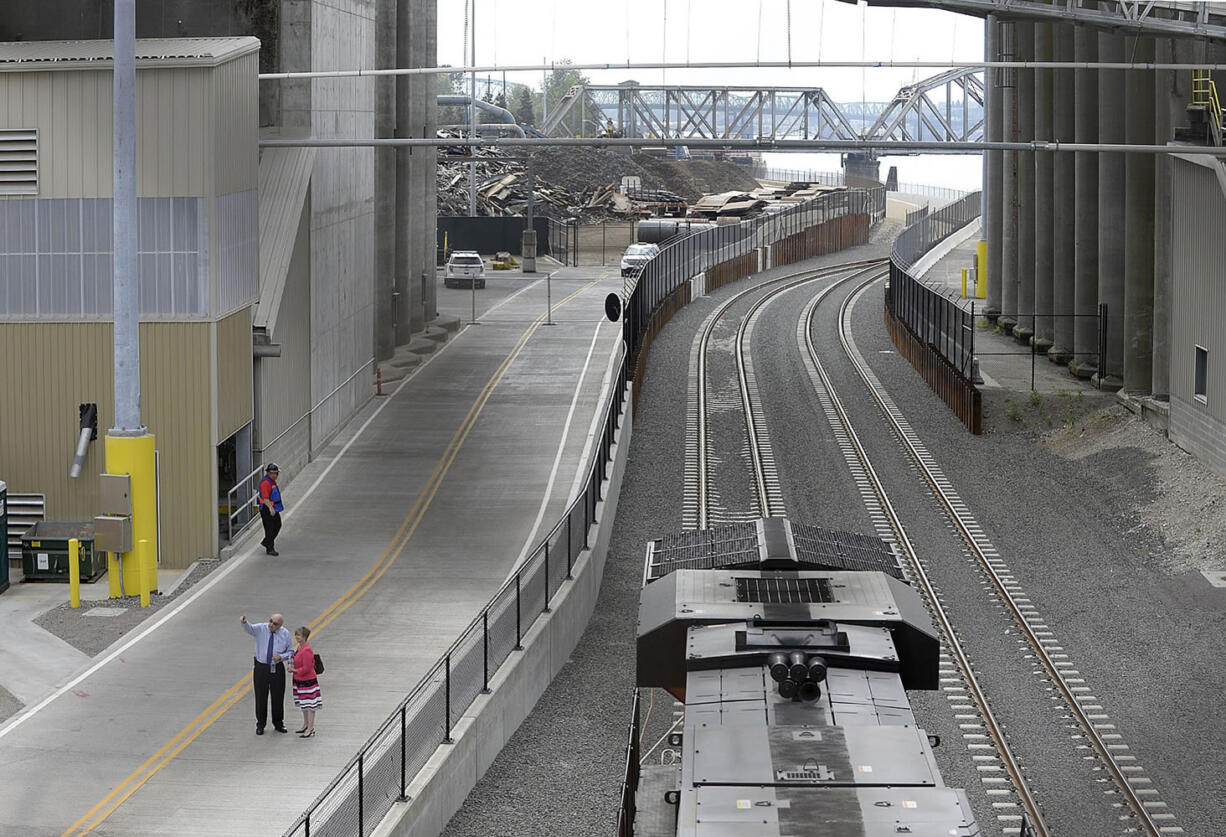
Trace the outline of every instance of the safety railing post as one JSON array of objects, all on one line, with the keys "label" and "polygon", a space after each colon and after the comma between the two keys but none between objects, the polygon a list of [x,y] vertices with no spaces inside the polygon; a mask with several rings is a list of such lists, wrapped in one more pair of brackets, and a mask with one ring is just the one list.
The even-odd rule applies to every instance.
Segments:
[{"label": "safety railing post", "polygon": [[521,651],[523,650],[521,642],[522,638],[521,619],[521,576],[517,571],[516,576],[516,643],[513,650]]},{"label": "safety railing post", "polygon": [[572,556],[573,550],[572,531],[573,509],[567,514],[567,579],[573,579],[572,570]]},{"label": "safety railing post", "polygon": [[453,743],[450,734],[451,722],[451,656],[449,652],[445,659],[445,734],[442,743],[448,744]]},{"label": "safety railing post", "polygon": [[358,757],[358,835],[365,835],[364,821],[364,751],[360,751]]},{"label": "safety railing post", "polygon": [[397,800],[403,802],[407,799],[405,792],[407,785],[407,749],[406,745],[407,731],[407,705],[402,705],[400,709],[400,793]]},{"label": "safety railing post", "polygon": [[549,557],[550,551],[548,539],[546,538],[544,556],[544,585],[545,589],[544,602],[542,613],[547,613],[552,612],[549,605],[550,599],[550,588],[549,583],[550,579],[549,566]]},{"label": "safety railing post", "polygon": [[489,694],[489,645],[488,622],[488,608],[482,612],[483,636],[483,683],[482,694]]}]

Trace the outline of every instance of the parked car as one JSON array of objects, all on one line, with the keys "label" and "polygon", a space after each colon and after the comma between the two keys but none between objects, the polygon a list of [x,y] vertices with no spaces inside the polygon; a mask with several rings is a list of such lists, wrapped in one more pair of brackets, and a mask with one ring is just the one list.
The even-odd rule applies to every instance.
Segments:
[{"label": "parked car", "polygon": [[463,288],[485,288],[485,282],[484,263],[480,255],[475,251],[458,250],[453,252],[447,262],[445,269],[444,283],[446,287]]},{"label": "parked car", "polygon": [[621,275],[624,277],[637,274],[649,260],[660,252],[658,245],[654,244],[635,243],[628,246],[621,260]]}]

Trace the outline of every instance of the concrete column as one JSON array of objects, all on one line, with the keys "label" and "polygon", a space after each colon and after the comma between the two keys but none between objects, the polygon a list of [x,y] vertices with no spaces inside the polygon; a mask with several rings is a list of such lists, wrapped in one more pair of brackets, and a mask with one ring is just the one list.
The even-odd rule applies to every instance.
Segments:
[{"label": "concrete column", "polygon": [[[425,223],[423,202],[426,182],[426,166],[424,149],[414,148],[409,153],[410,213],[409,226],[404,231],[409,241],[408,308],[411,333],[423,332],[425,326],[423,302],[424,292],[422,277],[426,267],[425,248]],[[429,76],[412,76],[409,88],[408,132],[413,137],[424,137],[426,105],[426,95],[433,95],[435,81]],[[412,10],[412,21],[409,34],[410,66],[426,66],[422,60],[426,44],[424,12],[429,0],[409,0]]]},{"label": "concrete column", "polygon": [[[1169,155],[1157,155],[1155,178],[1155,267],[1152,375],[1152,394],[1158,400],[1170,400],[1170,361],[1172,258],[1172,227],[1171,222],[1173,161]],[[1190,72],[1159,71],[1156,76],[1156,129],[1158,142],[1167,143],[1172,140],[1174,127],[1186,123],[1186,105],[1190,100]],[[1158,57],[1172,62],[1189,63],[1195,60],[1196,43],[1186,40],[1159,41]]]},{"label": "concrete column", "polygon": [[[1054,343],[1052,312],[1053,305],[1054,223],[1054,198],[1053,191],[1054,155],[1047,153],[1034,153],[1035,254],[1034,259],[1034,310],[1037,316],[1033,339],[1036,351],[1046,353]],[[1034,138],[1041,140],[1053,140],[1053,69],[1035,69],[1034,74]],[[1034,23],[1034,56],[1036,61],[1053,61],[1053,25],[1049,23]]]},{"label": "concrete column", "polygon": [[[1017,272],[1018,250],[1018,153],[1005,150],[1002,154],[1003,168],[1002,177],[1001,313],[997,324],[1005,333],[1011,333],[1017,322],[1018,277]],[[1007,68],[1002,70],[1001,86],[1003,117],[1003,140],[1015,143],[1018,139],[1017,122],[1016,69]],[[1018,24],[1003,20],[1000,25],[1001,61],[1015,60],[1015,31]]]},{"label": "concrete column", "polygon": [[[1035,187],[1035,152],[1017,153],[1017,323],[1013,329],[1013,336],[1020,341],[1028,344],[1034,333],[1035,295],[1035,242],[1036,238]],[[1021,69],[1016,72],[1016,92],[1017,136],[1018,141],[1032,141],[1035,137],[1035,70]],[[1018,22],[1015,26],[1015,53],[1018,60],[1029,61],[1034,59],[1034,24],[1030,22]]]},{"label": "concrete column", "polygon": [[[1106,307],[1105,338],[1100,334],[1100,344],[1105,346],[1105,357],[1101,358],[1095,381],[1101,389],[1117,389],[1122,385],[1124,333],[1124,291],[1125,155],[1121,153],[1100,153],[1098,157],[1098,230],[1099,273],[1098,302]],[[1103,143],[1123,143],[1125,139],[1125,70],[1100,70],[1098,82],[1098,113],[1099,141]],[[1119,35],[1104,33],[1099,35],[1099,60],[1103,62],[1123,62],[1125,58],[1125,38]]]},{"label": "concrete column", "polygon": [[[394,288],[396,247],[395,196],[396,153],[393,148],[376,148],[374,152],[374,179],[375,199],[373,323],[375,360],[382,361],[392,357],[395,347],[392,306]],[[378,0],[376,7],[376,61],[378,68],[393,67],[396,60],[396,0]],[[385,138],[393,136],[395,122],[395,84],[393,77],[381,76],[372,82],[375,86],[375,138]]]},{"label": "concrete column", "polygon": [[[1002,184],[1003,154],[998,151],[985,152],[985,165],[983,207],[983,227],[987,248],[987,295],[983,312],[989,320],[996,321],[1001,309]],[[1003,134],[1002,94],[998,84],[1001,70],[990,69],[985,71],[985,135],[989,142],[1001,141]],[[999,21],[995,15],[989,15],[985,28],[987,60],[999,60]]]},{"label": "concrete column", "polygon": [[[437,148],[431,147],[422,150],[425,182],[424,203],[421,213],[425,246],[424,270],[428,278],[422,303],[425,321],[437,318],[436,250],[437,246]],[[421,16],[423,33],[423,45],[420,59],[423,66],[437,66],[437,0],[423,0],[423,8]],[[428,92],[425,99],[423,136],[432,137],[436,135],[438,126],[438,111],[433,77],[425,81]]]},{"label": "concrete column", "polygon": [[[1154,191],[1155,155],[1133,153],[1125,155],[1126,187],[1124,309],[1123,387],[1128,392],[1149,394],[1152,382],[1152,357],[1154,262]],[[1125,100],[1125,140],[1131,144],[1151,144],[1155,142],[1155,82],[1153,72],[1131,71],[1127,73]],[[1155,54],[1154,39],[1140,36],[1129,45],[1130,61],[1153,62]]]},{"label": "concrete column", "polygon": [[[1075,268],[1074,253],[1075,200],[1074,153],[1060,152],[1053,155],[1053,300],[1053,344],[1048,352],[1049,360],[1066,365],[1072,356],[1075,305],[1074,284]],[[1053,70],[1053,132],[1057,141],[1072,142],[1075,136],[1075,100],[1074,71],[1070,69]],[[1053,27],[1056,60],[1074,61],[1074,27],[1070,24],[1058,24]]]},{"label": "concrete column", "polygon": [[[313,11],[311,2],[294,2],[288,0],[281,4],[278,46],[281,72],[306,72],[312,70],[312,41]],[[313,97],[313,82],[309,78],[279,81],[280,124],[284,127],[312,129]]]},{"label": "concrete column", "polygon": [[[1074,354],[1069,364],[1070,371],[1079,377],[1089,378],[1097,371],[1098,329],[1095,319],[1098,297],[1098,178],[1097,155],[1093,152],[1076,152],[1074,164],[1075,196],[1074,237],[1075,290]],[[1098,141],[1098,87],[1096,70],[1078,69],[1074,71],[1075,97],[1075,113],[1074,128],[1076,143],[1093,143]],[[1098,56],[1098,37],[1096,31],[1088,26],[1077,25],[1074,32],[1075,61],[1094,62]]]},{"label": "concrete column", "polygon": [[[410,280],[412,269],[410,230],[413,212],[411,166],[411,149],[399,146],[396,150],[395,234],[397,243],[395,257],[394,301],[392,305],[396,346],[407,345],[411,337],[410,294]],[[412,61],[411,36],[414,0],[397,0],[396,21],[396,66],[409,67]],[[395,89],[396,118],[395,123],[395,138],[413,137],[411,119],[411,76],[396,76]]]}]

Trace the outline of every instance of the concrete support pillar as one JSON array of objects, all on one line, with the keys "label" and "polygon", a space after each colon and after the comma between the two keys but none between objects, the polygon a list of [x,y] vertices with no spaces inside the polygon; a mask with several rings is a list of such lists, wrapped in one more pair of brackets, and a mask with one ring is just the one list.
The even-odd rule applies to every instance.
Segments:
[{"label": "concrete support pillar", "polygon": [[[1035,153],[1027,151],[1017,153],[1017,285],[1016,324],[1013,329],[1013,336],[1020,341],[1028,344],[1034,332],[1035,310]],[[1035,138],[1035,70],[1021,69],[1016,72],[1017,141],[1028,142]],[[1018,61],[1030,61],[1034,59],[1034,24],[1030,22],[1018,22],[1015,26],[1015,54]]]},{"label": "concrete support pillar", "polygon": [[[1155,162],[1154,297],[1152,351],[1152,394],[1158,400],[1168,400],[1170,392],[1171,305],[1172,271],[1172,227],[1171,223],[1173,160],[1169,155],[1158,155]],[[1186,105],[1190,100],[1190,72],[1169,70],[1156,73],[1156,93],[1155,126],[1157,142],[1166,143],[1172,140],[1174,127],[1186,123]],[[1196,43],[1185,40],[1160,40],[1156,58],[1174,63],[1189,63],[1195,60]]]},{"label": "concrete support pillar", "polygon": [[[1034,309],[1036,316],[1033,339],[1036,351],[1046,353],[1054,343],[1053,318],[1054,210],[1054,155],[1047,153],[1034,153]],[[1053,140],[1053,69],[1035,69],[1034,74],[1034,138],[1040,140]],[[1053,25],[1049,23],[1034,23],[1034,56],[1036,61],[1053,61]]]},{"label": "concrete support pillar", "polygon": [[[1075,269],[1074,252],[1075,202],[1076,196],[1074,170],[1075,155],[1070,152],[1053,153],[1053,267],[1053,344],[1048,352],[1049,360],[1066,365],[1072,356],[1075,306],[1074,283]],[[1053,135],[1060,142],[1072,142],[1075,137],[1075,98],[1074,71],[1070,69],[1053,70]],[[1074,27],[1070,24],[1057,24],[1052,27],[1056,61],[1074,61]]]},{"label": "concrete support pillar", "polygon": [[[983,212],[983,229],[987,247],[987,294],[983,313],[990,320],[995,321],[1001,310],[1002,195],[1003,152],[990,150],[984,154],[985,162]],[[985,76],[985,131],[988,142],[1000,142],[1003,136],[1003,120],[1002,93],[998,85],[1002,70],[988,69]],[[992,61],[999,60],[999,21],[996,15],[989,15],[985,27],[986,50],[985,58]]]},{"label": "concrete support pillar", "polygon": [[[1075,291],[1074,353],[1069,365],[1070,371],[1079,377],[1089,378],[1097,371],[1098,329],[1095,317],[1098,299],[1098,178],[1097,155],[1093,152],[1076,152],[1074,164],[1075,192],[1074,241]],[[1098,97],[1097,70],[1076,69],[1074,73],[1075,95],[1075,140],[1079,143],[1093,143],[1098,141]],[[1075,26],[1074,39],[1075,60],[1079,62],[1095,62],[1098,56],[1098,36],[1095,30],[1087,26]]]},{"label": "concrete support pillar", "polygon": [[[421,214],[424,242],[424,270],[427,277],[422,305],[424,318],[427,322],[438,317],[436,269],[437,233],[437,148],[432,147],[422,149],[424,174],[423,204]],[[422,66],[432,67],[438,65],[437,54],[438,0],[421,0],[420,18],[422,22],[423,44],[420,59]],[[438,126],[438,110],[435,95],[435,77],[424,77],[423,82],[426,86],[422,137],[432,137],[436,135]]]},{"label": "concrete support pillar", "polygon": [[[1132,153],[1125,155],[1126,187],[1124,306],[1123,388],[1128,392],[1149,394],[1152,382],[1152,345],[1154,266],[1154,188],[1155,166],[1154,155]],[[1155,86],[1153,73],[1140,71],[1127,72],[1125,99],[1125,137],[1128,144],[1151,144],[1155,142]],[[1156,53],[1153,38],[1139,37],[1130,44],[1129,57],[1133,61],[1152,62]]]},{"label": "concrete support pillar", "polygon": [[[423,331],[425,326],[423,302],[425,290],[423,280],[426,264],[425,249],[426,245],[423,202],[426,183],[425,149],[413,148],[409,153],[410,212],[409,225],[404,231],[409,240],[408,308],[410,329],[414,334]],[[408,131],[410,136],[423,137],[425,126],[425,97],[433,94],[435,84],[430,76],[412,76],[409,87]],[[411,62],[403,66],[427,66],[422,59],[426,44],[424,15],[428,0],[409,0],[412,9],[409,39]]]},{"label": "concrete support pillar", "polygon": [[[1100,359],[1095,381],[1101,389],[1118,389],[1123,384],[1124,299],[1125,154],[1120,153],[1100,153],[1098,157],[1098,230],[1099,274],[1098,303],[1105,308],[1104,335],[1100,335],[1100,344],[1104,347],[1105,356]],[[1098,82],[1098,112],[1099,142],[1117,144],[1125,141],[1125,70],[1100,70]],[[1099,61],[1113,63],[1125,61],[1125,40],[1123,36],[1111,33],[1099,34]]]},{"label": "concrete support pillar", "polygon": [[[1011,333],[1017,322],[1018,277],[1017,272],[1018,240],[1018,152],[1006,151],[1002,154],[1003,169],[1002,175],[1001,313],[997,325],[1007,333]],[[1016,68],[1003,68],[1001,85],[1003,116],[1003,139],[1007,142],[1018,141],[1017,123]],[[1000,25],[1001,61],[1015,61],[1015,31],[1017,24],[1011,21],[1002,21]]]},{"label": "concrete support pillar", "polygon": [[[396,346],[407,345],[411,336],[410,293],[410,279],[413,267],[410,230],[413,213],[411,164],[411,148],[397,147],[396,152],[395,234],[397,243],[395,258],[394,297],[392,307]],[[415,0],[397,0],[396,25],[396,66],[407,67],[412,65],[411,35]],[[413,136],[411,120],[413,76],[396,76],[395,103],[396,107],[395,138],[409,138]]]},{"label": "concrete support pillar", "polygon": [[[395,208],[396,154],[393,148],[375,148],[374,153],[374,196],[375,206],[373,300],[374,355],[376,362],[391,358],[395,348],[392,307],[395,273],[396,239]],[[396,0],[378,0],[376,7],[375,57],[377,68],[392,68],[396,62]],[[375,86],[375,138],[387,138],[393,135],[395,123],[395,83],[392,76],[380,76],[372,82]]]}]

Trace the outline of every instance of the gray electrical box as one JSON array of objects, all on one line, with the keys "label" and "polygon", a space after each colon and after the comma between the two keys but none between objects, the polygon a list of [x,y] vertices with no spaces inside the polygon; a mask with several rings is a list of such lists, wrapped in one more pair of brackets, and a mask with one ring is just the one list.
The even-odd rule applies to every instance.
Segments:
[{"label": "gray electrical box", "polygon": [[130,476],[126,474],[100,474],[100,509],[104,515],[112,516],[117,515],[129,516],[133,513],[130,492]]},{"label": "gray electrical box", "polygon": [[133,547],[131,517],[120,515],[103,515],[94,518],[94,540],[96,549],[103,552],[124,553],[131,551]]}]

